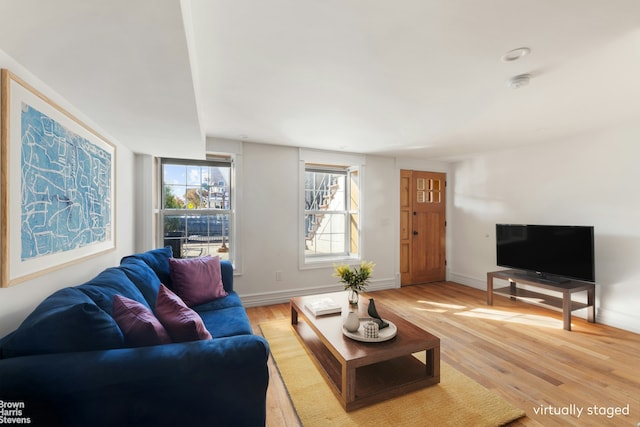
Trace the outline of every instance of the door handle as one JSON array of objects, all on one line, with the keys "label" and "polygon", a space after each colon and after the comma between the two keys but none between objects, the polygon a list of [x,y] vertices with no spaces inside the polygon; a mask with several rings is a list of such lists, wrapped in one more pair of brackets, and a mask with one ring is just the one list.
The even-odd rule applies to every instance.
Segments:
[{"label": "door handle", "polygon": [[413,233],[414,236],[417,236],[418,234],[418,232],[414,230]]}]

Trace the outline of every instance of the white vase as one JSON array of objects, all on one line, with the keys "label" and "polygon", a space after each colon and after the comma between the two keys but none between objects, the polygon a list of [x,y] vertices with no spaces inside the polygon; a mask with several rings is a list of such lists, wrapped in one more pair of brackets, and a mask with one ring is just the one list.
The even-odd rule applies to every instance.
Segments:
[{"label": "white vase", "polygon": [[345,329],[350,332],[356,332],[359,328],[360,324],[360,320],[358,316],[358,313],[354,311],[350,311],[347,316],[345,320],[344,325]]}]

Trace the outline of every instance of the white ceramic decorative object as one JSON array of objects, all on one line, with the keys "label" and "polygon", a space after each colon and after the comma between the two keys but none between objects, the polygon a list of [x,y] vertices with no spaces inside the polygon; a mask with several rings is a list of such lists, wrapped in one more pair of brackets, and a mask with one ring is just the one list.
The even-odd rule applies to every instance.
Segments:
[{"label": "white ceramic decorative object", "polygon": [[368,339],[377,339],[379,336],[379,329],[378,324],[372,321],[367,321],[364,325],[364,337]]},{"label": "white ceramic decorative object", "polygon": [[358,329],[360,325],[360,320],[357,313],[352,311],[350,312],[349,312],[346,318],[344,323],[344,327],[347,331],[352,332],[356,332]]},{"label": "white ceramic decorative object", "polygon": [[383,319],[389,324],[389,326],[379,330],[377,338],[369,338],[365,337],[364,324],[372,320],[372,318],[360,318],[360,327],[355,331],[351,331],[347,330],[345,326],[343,326],[343,334],[348,337],[357,341],[368,342],[381,342],[389,340],[393,338],[397,335],[397,328],[395,324],[387,319]]}]

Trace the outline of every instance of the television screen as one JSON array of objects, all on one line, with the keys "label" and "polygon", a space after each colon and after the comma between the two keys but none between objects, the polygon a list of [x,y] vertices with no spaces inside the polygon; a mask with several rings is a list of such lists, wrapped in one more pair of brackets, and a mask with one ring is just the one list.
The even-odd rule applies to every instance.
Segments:
[{"label": "television screen", "polygon": [[532,225],[507,224],[496,224],[497,265],[532,272],[541,277],[553,276],[590,282],[595,282],[594,239],[594,227],[590,226]]}]

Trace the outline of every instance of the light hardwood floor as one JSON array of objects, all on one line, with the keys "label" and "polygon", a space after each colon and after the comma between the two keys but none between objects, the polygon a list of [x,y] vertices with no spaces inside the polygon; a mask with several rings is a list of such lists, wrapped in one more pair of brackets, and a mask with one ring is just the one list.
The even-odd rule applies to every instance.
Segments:
[{"label": "light hardwood floor", "polygon": [[[375,301],[441,338],[441,359],[525,411],[528,416],[511,424],[515,426],[637,426],[640,420],[640,335],[573,317],[571,333],[563,329],[561,313],[495,295],[493,306],[486,306],[486,292],[450,282],[439,282],[368,293]],[[270,363],[271,376],[267,399],[267,426],[299,426],[298,421],[283,384],[274,365]],[[288,303],[269,306],[247,308],[249,317],[257,334],[261,322],[279,319],[289,319],[290,311]],[[617,409],[625,413],[628,404],[629,416],[612,414]],[[572,415],[555,415],[559,411],[569,411]]]}]

